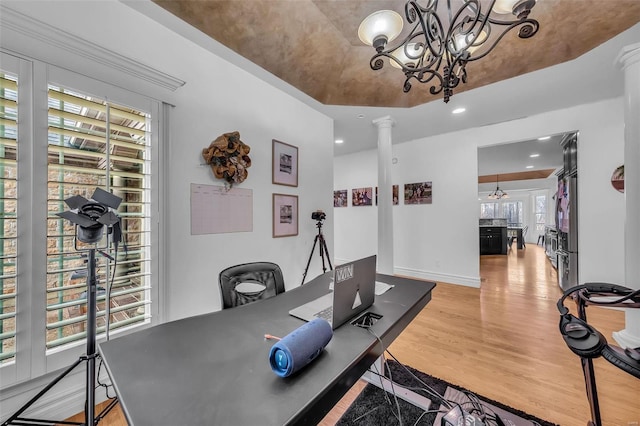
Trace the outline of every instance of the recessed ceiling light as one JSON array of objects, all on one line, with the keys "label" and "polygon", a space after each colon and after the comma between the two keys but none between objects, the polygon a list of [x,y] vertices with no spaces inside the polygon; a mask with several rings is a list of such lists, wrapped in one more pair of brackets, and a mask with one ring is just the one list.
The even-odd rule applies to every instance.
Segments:
[{"label": "recessed ceiling light", "polygon": [[462,113],[466,111],[466,108],[462,107],[458,108],[457,108],[452,111],[453,114],[458,114]]},{"label": "recessed ceiling light", "polygon": [[536,154],[532,154],[531,153],[530,158],[535,158],[540,156],[540,154],[534,153]]},{"label": "recessed ceiling light", "polygon": [[546,137],[541,137],[537,139],[541,141],[548,140],[552,137],[550,136],[544,136]]},{"label": "recessed ceiling light", "polygon": [[337,144],[342,144],[344,141],[341,139],[336,139],[335,142]]},{"label": "recessed ceiling light", "polygon": [[365,116],[364,114],[358,114],[357,117],[358,119],[362,119],[366,117]]},{"label": "recessed ceiling light", "polygon": [[529,165],[525,167],[527,168],[525,169],[531,169],[535,166],[531,165]]}]

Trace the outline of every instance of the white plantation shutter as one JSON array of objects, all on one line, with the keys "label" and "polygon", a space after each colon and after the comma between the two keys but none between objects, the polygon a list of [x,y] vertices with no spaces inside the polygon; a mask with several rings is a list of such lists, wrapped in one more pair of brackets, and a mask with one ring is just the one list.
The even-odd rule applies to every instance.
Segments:
[{"label": "white plantation shutter", "polygon": [[0,366],[14,360],[16,348],[16,296],[17,292],[16,283],[17,239],[17,162],[18,140],[17,127],[18,105],[17,101],[18,89],[17,76],[4,72],[0,68]]},{"label": "white plantation shutter", "polygon": [[[148,113],[99,99],[67,89],[50,85],[48,92],[48,193],[46,313],[46,347],[50,349],[85,338],[86,314],[86,251],[78,251],[74,242],[75,230],[71,223],[58,217],[56,213],[69,210],[63,200],[77,194],[89,199],[97,186],[111,192],[123,199],[117,213],[122,219],[123,240],[117,252],[117,264],[98,254],[96,259],[98,286],[98,332],[104,331],[106,303],[105,294],[112,281],[110,305],[110,321],[112,329],[147,320],[149,316],[150,290],[150,168],[151,151],[150,140],[150,117]],[[110,245],[106,252],[112,257],[116,257],[114,247]]]}]

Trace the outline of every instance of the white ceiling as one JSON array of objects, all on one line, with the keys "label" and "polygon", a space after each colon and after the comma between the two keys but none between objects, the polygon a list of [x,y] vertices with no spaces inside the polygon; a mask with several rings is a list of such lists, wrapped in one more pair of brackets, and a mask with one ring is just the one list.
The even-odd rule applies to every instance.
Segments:
[{"label": "white ceiling", "polygon": [[[563,138],[563,134],[550,136],[550,139],[542,140],[536,139],[514,143],[495,145],[478,149],[478,176],[519,172],[531,170],[556,169],[563,167],[563,159],[562,150],[560,143]],[[532,155],[538,155],[533,158]]]},{"label": "white ceiling", "polygon": [[[563,167],[563,155],[560,143],[566,134],[557,134],[545,140],[537,139],[478,148],[478,175],[481,176],[549,169],[555,170],[549,177],[554,183],[556,178],[554,173]],[[540,189],[546,189],[550,187],[550,182],[546,179],[531,179],[505,182],[501,179],[498,183],[500,188],[506,192],[521,191],[528,191]],[[495,190],[497,185],[495,181],[478,185],[478,193],[482,195]],[[538,157],[531,157],[532,154],[538,154]]]}]

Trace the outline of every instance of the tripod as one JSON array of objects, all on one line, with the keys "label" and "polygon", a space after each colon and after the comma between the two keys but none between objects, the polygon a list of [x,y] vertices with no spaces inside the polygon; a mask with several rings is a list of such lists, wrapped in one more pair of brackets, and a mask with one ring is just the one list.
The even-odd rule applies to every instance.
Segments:
[{"label": "tripod", "polygon": [[326,244],[326,242],[322,233],[322,220],[317,220],[316,226],[318,230],[318,234],[315,236],[313,246],[310,254],[303,274],[303,278],[301,284],[302,285],[304,284],[311,260],[317,243],[319,242],[319,254],[322,259],[322,263],[323,273],[327,270],[325,262],[325,257],[331,271],[333,268],[329,257],[329,253]]},{"label": "tripod", "polygon": [[[97,290],[96,267],[95,255],[96,247],[88,249],[87,302],[87,331],[86,354],[82,356],[24,405],[6,421],[1,425],[54,425],[58,424],[94,426],[118,403],[117,398],[112,399],[106,407],[95,418],[95,388],[96,374],[95,363],[98,356],[96,349],[96,332]],[[19,416],[79,365],[87,362],[85,390],[85,423],[26,418]]]}]

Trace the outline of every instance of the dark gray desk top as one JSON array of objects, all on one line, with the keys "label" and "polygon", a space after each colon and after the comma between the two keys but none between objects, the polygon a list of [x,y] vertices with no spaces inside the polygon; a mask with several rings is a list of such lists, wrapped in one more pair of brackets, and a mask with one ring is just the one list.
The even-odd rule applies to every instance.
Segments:
[{"label": "dark gray desk top", "polygon": [[[99,344],[99,350],[114,385],[127,420],[135,426],[219,425],[237,426],[296,424],[316,424],[358,379],[383,351],[375,337],[366,330],[347,324],[334,331],[334,336],[321,355],[313,363],[289,378],[280,378],[272,372],[267,358],[273,341],[264,340],[265,333],[282,337],[305,323],[287,314],[290,309],[328,292],[329,277],[326,273],[302,286],[270,299],[235,308],[166,323]],[[430,300],[433,283],[378,274],[377,280],[396,285],[393,289],[376,298],[375,304],[368,310],[384,316],[371,328],[387,346],[392,342]]]}]

